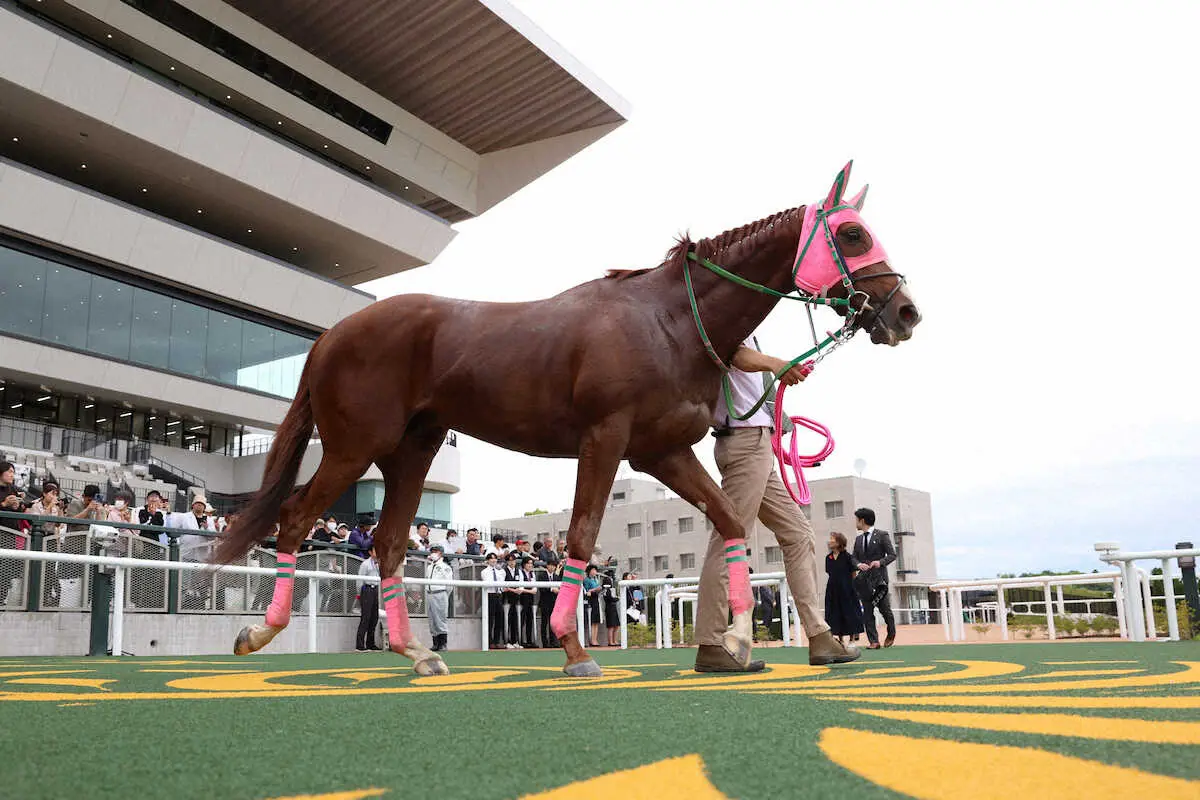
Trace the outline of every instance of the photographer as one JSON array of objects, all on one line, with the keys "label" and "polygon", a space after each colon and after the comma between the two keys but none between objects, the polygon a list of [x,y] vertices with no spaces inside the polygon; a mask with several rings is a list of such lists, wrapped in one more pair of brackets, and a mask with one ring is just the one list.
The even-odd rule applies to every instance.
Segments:
[{"label": "photographer", "polygon": [[21,492],[15,487],[15,466],[9,461],[0,461],[0,508],[7,511],[19,512],[24,510],[25,504],[21,496]]}]

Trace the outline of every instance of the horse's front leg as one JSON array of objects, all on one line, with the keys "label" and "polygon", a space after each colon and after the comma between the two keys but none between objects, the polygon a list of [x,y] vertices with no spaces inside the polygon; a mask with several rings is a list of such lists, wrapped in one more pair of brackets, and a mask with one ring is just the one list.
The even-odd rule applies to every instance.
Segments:
[{"label": "horse's front leg", "polygon": [[576,626],[577,606],[611,487],[628,442],[629,424],[625,418],[610,418],[585,433],[580,449],[575,497],[567,540],[567,558],[564,565],[561,584],[551,618],[551,628],[563,647],[568,658],[563,672],[572,677],[600,677],[602,670],[583,648]]}]

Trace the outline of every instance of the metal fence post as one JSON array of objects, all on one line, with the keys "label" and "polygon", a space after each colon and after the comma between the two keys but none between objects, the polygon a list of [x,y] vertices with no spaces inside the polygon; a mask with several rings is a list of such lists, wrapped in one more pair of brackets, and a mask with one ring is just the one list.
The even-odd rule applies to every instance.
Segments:
[{"label": "metal fence post", "polygon": [[308,602],[308,621],[309,625],[308,640],[309,653],[318,653],[317,624],[317,612],[319,603],[318,596],[318,583],[315,579],[309,578],[307,580],[308,594],[307,598]]},{"label": "metal fence post", "polygon": [[[39,610],[42,590],[43,563],[38,561],[28,562],[28,584],[26,588],[26,610],[31,612]],[[44,546],[45,533],[41,523],[35,521],[31,530],[30,549],[40,551]]]},{"label": "metal fence post", "polygon": [[[167,608],[168,614],[178,614],[179,580],[179,569],[168,569],[167,589],[168,595]],[[168,560],[172,562],[180,562],[180,553],[178,540],[175,535],[168,535]]]},{"label": "metal fence post", "polygon": [[618,599],[620,630],[620,649],[624,650],[628,648],[628,627],[627,604],[626,589],[622,583],[618,581],[618,589],[619,595]]}]

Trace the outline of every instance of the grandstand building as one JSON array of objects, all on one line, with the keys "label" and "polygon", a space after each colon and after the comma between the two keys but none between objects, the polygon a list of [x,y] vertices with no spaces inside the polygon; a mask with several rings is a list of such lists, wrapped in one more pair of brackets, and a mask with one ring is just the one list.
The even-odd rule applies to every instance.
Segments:
[{"label": "grandstand building", "polygon": [[[432,263],[456,234],[454,223],[476,217],[622,124],[629,113],[623,100],[504,0],[6,0],[0,0],[0,452],[19,464],[26,481],[52,475],[73,495],[87,483],[132,487],[139,503],[150,487],[164,488],[179,509],[198,488],[219,508],[258,487],[270,434],[289,406],[306,354],[319,333],[375,300],[355,285]],[[447,445],[435,460],[418,515],[431,520],[451,520],[450,496],[460,488],[457,449]],[[382,478],[374,468],[333,509],[345,514],[377,511],[382,502]],[[314,442],[299,477],[307,481],[322,454]]]},{"label": "grandstand building", "polygon": [[[937,581],[930,493],[857,477],[849,476],[810,481],[812,504],[804,509],[814,527],[818,560],[824,556],[831,531],[843,532],[852,547],[855,535],[854,510],[867,506],[877,513],[877,528],[891,532],[898,559],[888,567],[893,608],[914,610],[938,608],[938,599],[931,596],[928,587]],[[712,529],[711,523],[691,504],[667,492],[667,488],[649,479],[623,478],[614,482],[598,538],[595,562],[613,564],[620,572],[633,571],[646,578],[699,576]],[[518,531],[526,536],[565,538],[571,517],[570,508],[561,512],[493,521],[492,527]],[[757,573],[783,571],[783,556],[773,533],[759,522],[746,534],[750,564]],[[823,599],[826,579],[822,564],[818,563],[818,586]]]}]

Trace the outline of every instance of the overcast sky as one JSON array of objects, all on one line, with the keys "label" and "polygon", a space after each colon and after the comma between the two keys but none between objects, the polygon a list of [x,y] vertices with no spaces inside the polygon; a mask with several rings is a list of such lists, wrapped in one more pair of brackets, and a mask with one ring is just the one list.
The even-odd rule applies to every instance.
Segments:
[{"label": "overcast sky", "polygon": [[[932,492],[940,577],[973,577],[1028,570],[1102,567],[1091,550],[1095,541],[1114,540],[1134,548],[1160,548],[1200,535],[1191,520],[1200,472],[1195,333],[1200,260],[1186,243],[1198,217],[1195,81],[1200,72],[1200,5],[1193,2],[769,3],[516,0],[515,5],[633,105],[629,123],[474,221],[458,225],[459,235],[433,265],[363,286],[380,297],[413,291],[476,299],[520,300],[546,297],[614,268],[655,266],[680,231],[707,237],[786,208],[822,199],[839,167],[853,157],[852,191],[871,183],[864,215],[909,283],[925,317],[911,341],[890,349],[857,337],[788,397],[788,412],[815,418],[832,428],[838,449],[811,478],[850,474],[855,458],[867,461],[866,477]],[[462,490],[454,499],[456,519],[476,523],[572,504],[575,462],[532,459],[461,436]],[[763,348],[788,359],[808,348],[810,337],[801,308],[778,308],[759,331]],[[711,437],[696,448],[714,476]]]}]

